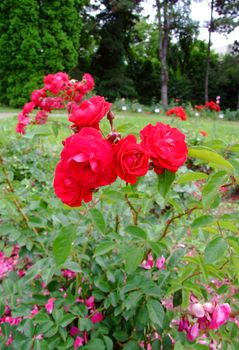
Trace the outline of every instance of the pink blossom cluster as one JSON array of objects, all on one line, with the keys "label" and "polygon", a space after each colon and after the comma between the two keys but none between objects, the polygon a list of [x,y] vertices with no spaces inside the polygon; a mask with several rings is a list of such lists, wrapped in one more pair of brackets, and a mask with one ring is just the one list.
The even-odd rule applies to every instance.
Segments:
[{"label": "pink blossom cluster", "polygon": [[12,250],[11,254],[9,257],[5,256],[4,252],[2,251],[0,251],[0,280],[1,280],[6,277],[9,272],[15,270],[16,265],[18,264],[19,256],[19,246],[14,246]]},{"label": "pink blossom cluster", "polygon": [[191,298],[191,302],[188,308],[188,313],[181,318],[178,323],[178,329],[180,332],[185,331],[187,335],[188,341],[195,341],[197,338],[201,344],[201,336],[204,340],[203,343],[207,337],[210,330],[215,330],[217,329],[228,321],[230,317],[231,311],[230,305],[227,303],[219,304],[216,299],[216,298],[210,302],[200,303],[193,295]]},{"label": "pink blossom cluster", "polygon": [[[11,309],[8,304],[9,303],[6,303],[4,312],[2,316],[0,318],[0,325],[3,324],[7,323],[11,326],[15,326],[19,325],[22,320],[27,318],[31,318],[39,312],[39,309],[37,305],[34,305],[30,315],[25,317],[14,317],[13,318]],[[6,346],[10,346],[14,340],[13,336],[14,335],[10,334],[6,343],[5,344]],[[2,330],[0,326],[0,337],[3,337],[4,335]],[[39,336],[42,337],[42,335]]]},{"label": "pink blossom cluster", "polygon": [[154,267],[155,267],[159,270],[161,270],[165,268],[165,260],[166,260],[164,256],[162,256],[156,259],[156,261],[155,262],[151,253],[149,253],[147,259],[142,262],[141,267],[147,270],[149,270]]},{"label": "pink blossom cluster", "polygon": [[[94,296],[90,296],[89,298],[85,299],[83,299],[80,295],[82,290],[81,287],[78,291],[79,296],[76,300],[76,302],[84,303],[88,310],[88,317],[91,321],[93,325],[94,324],[101,322],[104,318],[102,313],[98,311],[96,307],[95,302]],[[70,329],[69,333],[71,337],[75,338],[74,341],[74,350],[78,349],[81,345],[82,346],[88,342],[88,337],[87,332],[81,332],[74,324]],[[48,299],[47,303],[45,304],[45,308],[48,314],[52,313],[55,305],[54,304],[56,300],[57,299],[53,297]],[[64,292],[64,288],[62,288],[61,291]],[[65,297],[67,296],[65,293]]]},{"label": "pink blossom cluster", "polygon": [[[80,298],[82,297],[77,298],[77,302],[84,303],[88,310],[88,316],[92,323],[95,324],[101,322],[104,318],[102,313],[98,311],[96,307],[95,302],[94,296],[90,296],[90,297],[86,299]],[[82,346],[88,342],[88,337],[87,332],[81,332],[76,326],[72,326],[70,330],[70,336],[75,337],[74,344],[74,350],[75,350]],[[81,292],[81,288],[78,292],[80,294]]]},{"label": "pink blossom cluster", "polygon": [[[87,73],[84,74],[81,81],[74,80],[70,80],[68,74],[61,72],[54,74],[50,74],[44,77],[44,85],[41,89],[33,91],[31,95],[31,101],[25,104],[18,116],[18,122],[16,126],[16,133],[25,134],[26,126],[31,123],[34,124],[46,124],[49,114],[53,110],[58,110],[66,107],[69,110],[77,105],[87,93],[93,89],[94,85],[94,81],[91,75]],[[35,114],[33,118],[29,116],[34,110]]]}]

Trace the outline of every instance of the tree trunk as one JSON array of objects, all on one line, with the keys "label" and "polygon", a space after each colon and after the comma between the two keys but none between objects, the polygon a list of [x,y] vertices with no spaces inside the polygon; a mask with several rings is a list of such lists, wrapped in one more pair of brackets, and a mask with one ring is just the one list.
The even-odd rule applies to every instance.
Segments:
[{"label": "tree trunk", "polygon": [[169,31],[168,8],[168,1],[164,0],[162,3],[160,0],[156,0],[157,12],[158,19],[159,39],[159,53],[161,69],[161,101],[164,108],[167,108],[168,104],[168,68],[167,64],[168,42]]},{"label": "tree trunk", "polygon": [[205,81],[205,103],[209,102],[208,101],[208,96],[209,94],[208,89],[209,81],[210,63],[211,45],[211,36],[213,29],[213,14],[214,4],[214,0],[211,0],[211,7],[210,22],[208,31],[209,31],[208,45],[207,52],[206,64]]}]

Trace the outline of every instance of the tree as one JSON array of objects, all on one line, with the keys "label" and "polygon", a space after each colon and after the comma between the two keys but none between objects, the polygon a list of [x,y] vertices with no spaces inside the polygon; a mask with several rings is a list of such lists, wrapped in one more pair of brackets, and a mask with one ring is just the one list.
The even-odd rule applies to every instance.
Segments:
[{"label": "tree", "polygon": [[173,35],[178,37],[179,33],[187,33],[189,28],[196,28],[195,24],[189,17],[191,0],[172,0],[168,1],[164,0],[156,0],[157,16],[158,21],[159,39],[159,53],[161,69],[161,98],[163,107],[166,108],[168,104],[168,81],[169,79],[167,57],[168,57],[168,49],[170,40]]},{"label": "tree", "polygon": [[[208,102],[208,89],[210,69],[211,42],[211,36],[212,32],[216,31],[227,35],[235,29],[239,24],[239,4],[238,0],[211,0],[210,5],[210,20],[208,24],[208,41],[207,58],[205,76],[205,103]],[[215,11],[217,15],[216,19],[214,15]]]},{"label": "tree", "polygon": [[100,38],[99,46],[92,62],[91,71],[96,79],[97,91],[101,94],[109,97],[111,101],[120,96],[133,97],[136,95],[133,82],[127,75],[127,53],[129,49],[130,34],[138,18],[139,6],[140,0],[116,0],[112,1],[108,0],[101,0],[96,4],[95,9],[100,11],[96,16],[98,31]]},{"label": "tree", "polygon": [[77,62],[79,45],[79,38],[81,27],[81,20],[79,16],[79,11],[83,3],[82,0],[17,0],[1,0],[0,5],[0,101],[3,104],[18,107],[23,105],[29,97],[30,92],[41,84],[43,75],[50,73],[54,73],[59,70],[68,71],[76,66]]}]

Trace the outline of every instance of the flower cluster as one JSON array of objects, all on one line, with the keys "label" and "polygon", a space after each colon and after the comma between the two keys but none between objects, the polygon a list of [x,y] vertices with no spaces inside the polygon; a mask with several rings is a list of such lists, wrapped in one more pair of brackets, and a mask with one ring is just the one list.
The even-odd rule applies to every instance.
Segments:
[{"label": "flower cluster", "polygon": [[9,257],[5,256],[4,252],[0,251],[0,280],[1,280],[6,277],[9,272],[13,271],[18,263],[19,257],[19,248],[18,246],[14,246],[12,250],[11,254]]},{"label": "flower cluster", "polygon": [[[94,86],[94,81],[90,74],[87,73],[83,75],[82,81],[70,80],[68,74],[59,71],[58,73],[45,76],[43,88],[33,91],[31,95],[31,101],[25,104],[21,112],[18,116],[18,123],[16,127],[16,132],[21,134],[25,133],[26,126],[31,123],[34,124],[45,124],[51,111],[57,109],[62,109],[66,107],[69,109],[73,109],[82,99],[86,94],[88,92],[92,90]],[[30,117],[31,112],[35,112],[34,116]]]},{"label": "flower cluster", "polygon": [[[208,332],[211,330],[215,330],[217,329],[228,321],[230,317],[231,311],[230,305],[226,303],[220,304],[217,299],[218,298],[213,298],[211,302],[200,303],[194,296],[191,296],[191,300],[190,304],[188,308],[188,313],[181,318],[178,323],[178,329],[180,332],[185,331],[187,335],[188,341],[195,341],[197,338],[200,344],[206,344],[205,340],[208,336]],[[214,349],[214,347],[209,347],[210,349]]]},{"label": "flower cluster", "polygon": [[164,269],[165,261],[166,260],[164,256],[161,256],[159,259],[158,257],[154,263],[154,260],[152,255],[153,254],[149,253],[147,259],[142,262],[141,267],[147,270],[149,270],[153,268],[154,266],[159,270],[160,270]]},{"label": "flower cluster", "polygon": [[187,116],[185,111],[182,107],[178,106],[179,107],[175,107],[168,110],[166,114],[167,116],[171,115],[175,115],[181,119],[182,120],[187,120]]},{"label": "flower cluster", "polygon": [[[131,134],[123,138],[113,127],[114,115],[110,109],[112,105],[101,96],[94,96],[87,100],[81,100],[94,86],[93,78],[86,72],[81,82],[70,80],[66,73],[59,72],[55,74],[48,74],[44,79],[44,87],[33,92],[31,96],[31,102],[27,103],[18,117],[17,132],[24,134],[25,128],[31,121],[29,115],[35,108],[40,109],[31,123],[42,124],[46,122],[49,113],[54,109],[60,109],[66,106],[69,116],[69,122],[74,123],[70,126],[74,133],[63,142],[64,148],[61,153],[61,157],[55,171],[54,188],[56,195],[66,204],[73,207],[81,206],[82,201],[86,202],[92,201],[92,193],[102,186],[110,185],[118,177],[128,183],[135,184],[139,176],[145,176],[150,167],[159,175],[166,169],[174,173],[185,163],[187,156],[187,148],[184,135],[177,129],[158,122],[155,126],[148,124],[140,133],[141,142],[137,144],[137,138]],[[112,130],[105,139],[102,135],[99,123],[106,115]],[[180,111],[182,107],[177,107]]]},{"label": "flower cluster", "polygon": [[205,108],[211,110],[211,111],[220,112],[220,110],[221,110],[219,105],[215,102],[214,101],[210,101],[205,104]]}]

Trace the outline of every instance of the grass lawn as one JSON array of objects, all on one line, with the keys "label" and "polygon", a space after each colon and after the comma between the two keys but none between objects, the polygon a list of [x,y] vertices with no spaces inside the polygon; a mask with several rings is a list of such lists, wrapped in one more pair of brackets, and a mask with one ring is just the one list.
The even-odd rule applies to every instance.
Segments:
[{"label": "grass lawn", "polygon": [[[169,123],[170,125],[178,128],[185,132],[190,137],[202,137],[200,134],[200,130],[205,130],[208,134],[208,139],[219,139],[228,143],[234,143],[239,142],[239,123],[223,120],[218,118],[213,120],[210,116],[208,118],[196,117],[191,117],[186,121],[182,121],[176,117],[169,117],[162,115],[141,113],[143,114],[136,113],[116,112],[115,126],[122,134],[124,136],[129,133],[134,133],[138,134],[141,129],[146,125],[150,123],[154,124],[159,121],[165,123]],[[1,118],[0,119],[0,133],[14,133],[17,120],[17,116],[18,110],[12,110],[8,109],[2,110],[0,109]],[[63,116],[54,116],[54,114],[50,116],[48,125],[50,126],[52,121],[57,121],[65,125],[60,130],[58,138],[59,142],[63,138],[69,135],[68,123],[66,114],[62,112],[59,113]],[[101,124],[105,136],[109,131],[108,121],[104,119]],[[15,117],[11,116],[9,112],[15,113]]]}]

